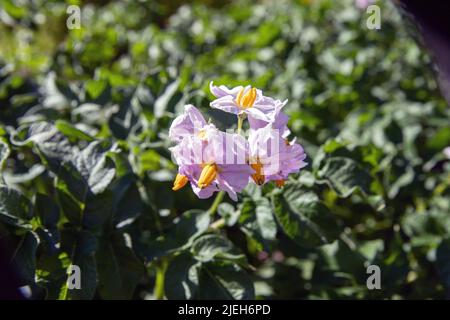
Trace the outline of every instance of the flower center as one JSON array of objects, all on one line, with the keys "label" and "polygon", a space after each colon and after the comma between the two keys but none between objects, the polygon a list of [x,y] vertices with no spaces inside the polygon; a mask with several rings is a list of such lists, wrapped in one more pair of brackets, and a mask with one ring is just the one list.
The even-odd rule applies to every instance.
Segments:
[{"label": "flower center", "polygon": [[206,140],[207,136],[207,134],[206,129],[202,129],[197,133],[197,137],[202,140]]},{"label": "flower center", "polygon": [[185,176],[178,173],[174,181],[174,184],[172,190],[175,191],[176,191],[182,188],[187,184],[188,180],[189,179]]},{"label": "flower center", "polygon": [[217,165],[213,163],[214,164],[208,164],[204,165],[198,181],[198,186],[202,189],[206,187],[212,183],[215,179],[217,175],[218,169]]},{"label": "flower center", "polygon": [[245,88],[242,88],[238,93],[236,97],[236,102],[240,107],[245,109],[248,108],[252,107],[256,99],[256,88],[251,88],[246,92],[244,93]]},{"label": "flower center", "polygon": [[261,185],[264,184],[265,180],[265,177],[263,173],[263,165],[258,161],[257,163],[251,164],[251,166],[255,171],[254,175],[253,173],[252,176],[252,177],[254,181],[257,185]]}]

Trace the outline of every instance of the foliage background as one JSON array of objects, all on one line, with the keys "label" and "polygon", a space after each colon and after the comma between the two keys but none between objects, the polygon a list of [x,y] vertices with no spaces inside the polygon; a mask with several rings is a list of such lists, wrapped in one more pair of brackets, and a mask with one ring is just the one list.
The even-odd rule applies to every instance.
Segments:
[{"label": "foliage background", "polygon": [[[312,299],[354,298],[387,299],[444,298],[450,293],[450,164],[441,151],[450,144],[450,110],[440,95],[430,61],[414,29],[391,2],[381,2],[382,30],[368,30],[365,25],[368,15],[351,1],[208,1],[85,1],[1,0],[0,13],[0,233],[23,286],[29,286],[34,299],[161,299],[205,298]],[[309,156],[309,167],[291,178],[282,191],[269,184],[262,189],[249,186],[237,205],[226,197],[215,213],[208,209],[214,199],[198,200],[188,187],[175,193],[170,190],[176,169],[169,156],[168,127],[185,103],[193,103],[223,128],[234,125],[235,119],[210,109],[209,81],[225,85],[251,84],[278,98],[290,98],[286,111],[291,117],[289,125]],[[82,6],[82,29],[69,31],[65,26],[66,9],[70,3]],[[380,265],[382,273],[382,290],[368,291],[366,285],[368,264]],[[71,263],[82,267],[82,290],[67,290],[67,270]]]}]

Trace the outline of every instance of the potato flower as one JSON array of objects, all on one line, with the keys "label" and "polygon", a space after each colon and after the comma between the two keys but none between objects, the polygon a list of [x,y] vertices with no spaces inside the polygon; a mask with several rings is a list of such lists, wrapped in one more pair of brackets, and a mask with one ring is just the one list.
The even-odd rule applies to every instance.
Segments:
[{"label": "potato flower", "polygon": [[249,117],[249,124],[251,129],[254,130],[258,129],[263,128],[269,125],[274,129],[279,130],[280,135],[284,138],[287,138],[291,132],[287,126],[289,117],[281,111],[285,103],[280,101],[276,101],[274,108],[274,114],[273,121],[268,122],[261,120]]},{"label": "potato flower", "polygon": [[245,87],[239,86],[230,89],[225,86],[214,86],[212,81],[210,84],[210,91],[217,99],[211,102],[211,107],[241,116],[246,115],[250,122],[254,120],[260,120],[266,123],[270,123],[274,121],[276,112],[276,107],[287,103],[287,99],[283,102],[263,95],[261,90],[253,88],[249,85]]},{"label": "potato flower", "polygon": [[[278,187],[282,187],[289,174],[297,172],[306,165],[305,159],[306,155],[301,145],[293,141],[286,140],[291,131],[287,126],[289,117],[281,111],[287,103],[263,95],[261,90],[247,86],[240,86],[230,89],[225,86],[214,86],[211,81],[210,90],[217,97],[210,106],[238,115],[238,134],[221,132],[214,124],[208,123],[196,107],[192,105],[185,106],[184,112],[173,121],[169,131],[169,137],[176,145],[170,149],[175,162],[178,166],[178,172],[172,189],[176,191],[182,188],[189,182],[194,192],[200,198],[210,198],[215,192],[222,191],[227,192],[231,199],[237,201],[237,194],[243,190],[250,181],[261,185],[273,180]],[[250,128],[248,140],[239,134],[243,119],[248,117]]]},{"label": "potato flower", "polygon": [[289,174],[297,172],[308,164],[305,161],[306,155],[301,145],[293,141],[289,142],[283,135],[283,131],[276,129],[269,126],[255,130],[251,130],[249,136],[249,164],[255,171],[251,178],[256,184],[261,185],[269,181],[275,181],[277,186],[282,187]]},{"label": "potato flower", "polygon": [[193,190],[199,198],[208,198],[216,191],[226,191],[233,200],[237,201],[237,193],[244,189],[253,170],[246,162],[247,142],[243,136],[222,132],[206,123],[195,107],[191,106],[185,108],[185,113],[177,118],[172,125],[170,130],[172,139],[180,142],[174,147],[170,149],[179,168],[178,173],[174,182],[173,190],[177,191],[190,182]]}]

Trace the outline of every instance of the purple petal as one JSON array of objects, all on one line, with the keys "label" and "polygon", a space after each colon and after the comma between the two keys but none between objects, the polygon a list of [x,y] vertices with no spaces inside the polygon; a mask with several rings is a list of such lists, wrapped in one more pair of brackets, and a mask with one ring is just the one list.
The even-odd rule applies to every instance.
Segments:
[{"label": "purple petal", "polygon": [[250,166],[246,165],[227,165],[223,166],[220,166],[219,173],[217,179],[219,189],[226,191],[233,200],[237,202],[237,197],[236,193],[241,191],[247,186],[250,175],[255,172]]},{"label": "purple petal", "polygon": [[222,97],[231,95],[234,99],[235,98],[238,92],[243,88],[242,86],[238,86],[231,89],[223,85],[219,86],[215,86],[213,85],[213,81],[211,81],[210,84],[210,90],[213,95],[217,98],[221,98]]},{"label": "purple petal", "polygon": [[251,129],[255,129],[254,130],[262,128],[268,125],[269,123],[263,120],[258,119],[253,117],[248,117],[249,124]]},{"label": "purple petal", "polygon": [[254,107],[249,107],[251,108],[243,109],[244,111],[248,116],[250,122],[250,118],[251,118],[264,121],[268,123],[270,123],[274,121],[274,116],[275,116],[274,112],[265,112],[259,109]]},{"label": "purple petal", "polygon": [[240,110],[240,109],[237,105],[234,99],[231,95],[227,95],[217,99],[211,102],[210,106],[213,108],[219,109],[223,111],[235,114],[239,114]]},{"label": "purple petal", "polygon": [[194,193],[201,199],[205,199],[211,197],[215,191],[216,192],[219,191],[219,190],[215,184],[213,183],[208,186],[207,187],[202,189],[198,187],[195,183],[191,183],[191,187],[192,187]]},{"label": "purple petal", "polygon": [[259,129],[271,124],[274,129],[282,130],[283,131],[282,135],[285,136],[289,135],[290,131],[287,127],[289,117],[281,111],[287,102],[287,99],[283,102],[278,100],[274,100],[270,98],[264,97],[266,102],[263,104],[256,104],[252,107],[257,109],[266,115],[264,120],[264,117],[259,117],[249,116],[249,124],[252,129]]},{"label": "purple petal", "polygon": [[200,128],[206,125],[207,123],[200,111],[194,106],[192,105],[186,105],[185,108],[185,113],[187,113],[195,129],[196,128]]},{"label": "purple petal", "polygon": [[207,124],[205,120],[202,115],[196,107],[192,105],[186,105],[185,108],[184,113],[174,119],[171,126],[169,130],[169,138],[173,141],[179,143],[185,137],[193,134],[196,130],[198,130]]}]

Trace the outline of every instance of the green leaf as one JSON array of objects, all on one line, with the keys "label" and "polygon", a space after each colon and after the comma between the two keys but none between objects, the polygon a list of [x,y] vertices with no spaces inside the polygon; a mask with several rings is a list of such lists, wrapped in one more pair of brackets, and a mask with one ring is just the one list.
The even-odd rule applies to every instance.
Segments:
[{"label": "green leaf", "polygon": [[316,246],[329,243],[336,239],[339,233],[339,229],[334,218],[326,206],[319,200],[317,195],[313,191],[302,190],[301,186],[294,184],[288,184],[284,187],[283,192],[279,191],[272,194],[272,203],[277,220],[286,234],[300,246]]},{"label": "green leaf", "polygon": [[50,254],[54,254],[59,251],[60,233],[57,226],[60,216],[60,211],[55,201],[52,200],[49,196],[39,193],[35,197],[35,208],[34,208],[36,216],[39,217],[40,222],[41,226],[36,230],[43,244],[42,247]]},{"label": "green leaf", "polygon": [[87,93],[88,93],[91,99],[95,99],[99,97],[102,92],[104,91],[107,86],[107,82],[106,81],[94,80],[87,80],[85,84],[85,89]]},{"label": "green leaf", "polygon": [[97,240],[89,231],[81,231],[76,234],[70,233],[62,233],[64,245],[63,249],[65,249],[69,255],[70,258],[68,267],[71,265],[75,265],[79,267],[81,272],[81,289],[69,289],[67,282],[64,283],[59,295],[59,299],[66,300],[89,300],[93,298],[97,287],[97,269],[96,265],[95,252],[97,248]]},{"label": "green leaf", "polygon": [[58,175],[58,178],[64,180],[70,192],[74,194],[79,200],[83,199],[87,193],[99,194],[103,192],[111,182],[115,175],[115,171],[114,162],[107,155],[109,148],[100,141],[92,141],[82,150],[75,146],[72,146],[66,137],[62,134],[51,123],[42,122],[31,125],[28,131],[29,138],[17,144],[23,145],[31,141],[35,144],[48,163],[51,170]]},{"label": "green leaf", "polygon": [[219,235],[213,234],[208,234],[200,237],[195,240],[194,241],[191,248],[191,252],[195,258],[199,261],[203,262],[207,262],[215,260],[227,260],[232,261],[239,264],[243,266],[248,266],[247,260],[244,254],[237,249],[230,240]]},{"label": "green leaf", "polygon": [[2,4],[3,8],[6,12],[6,13],[12,17],[17,18],[15,19],[20,19],[26,16],[27,15],[27,11],[26,7],[24,7],[17,5],[12,1],[4,1]]},{"label": "green leaf", "polygon": [[41,248],[41,252],[44,252],[44,254],[52,255],[58,253],[59,251],[60,233],[56,226],[52,226],[54,227],[39,227],[34,230],[37,234],[39,238],[41,243],[40,248]]},{"label": "green leaf", "polygon": [[38,122],[40,123],[35,123],[30,126],[27,134],[28,138],[23,141],[14,140],[15,145],[23,146],[32,141],[39,151],[39,153],[43,156],[49,167],[53,172],[57,173],[61,164],[65,162],[71,162],[74,157],[74,153],[77,154],[79,150],[74,150],[68,139],[55,128],[52,124],[45,122]]},{"label": "green leaf", "polygon": [[373,179],[367,171],[353,159],[344,157],[331,157],[326,159],[325,159],[322,167],[318,172],[318,176],[324,180],[342,197],[347,197],[357,189],[359,189],[368,195],[370,192],[370,186]]},{"label": "green leaf", "polygon": [[78,97],[77,92],[75,92],[69,83],[61,79],[56,79],[55,82],[56,87],[58,92],[63,95],[66,100],[71,101],[79,101]]},{"label": "green leaf", "polygon": [[240,214],[239,219],[239,224],[241,229],[246,236],[249,244],[256,247],[256,251],[260,251],[265,250],[270,251],[268,241],[263,236],[263,232],[260,228],[261,225],[258,223],[256,215],[256,202],[248,198],[244,198],[244,200],[239,206],[239,210]]},{"label": "green leaf", "polygon": [[54,227],[57,225],[59,218],[59,209],[57,205],[50,196],[41,193],[37,193],[35,201],[35,211],[41,222],[43,226],[50,227]]},{"label": "green leaf", "polygon": [[154,113],[155,117],[162,117],[167,110],[174,109],[170,106],[174,106],[176,102],[180,99],[179,95],[175,94],[178,92],[179,83],[179,79],[167,85],[163,92],[156,100],[154,104]]},{"label": "green leaf", "polygon": [[54,254],[49,255],[45,254],[40,255],[37,264],[36,277],[37,275],[37,285],[44,287],[47,291],[46,299],[50,300],[54,300],[59,299],[62,287],[63,289],[67,280],[67,269],[63,266],[63,262],[67,260],[68,263],[70,263],[67,258],[67,255],[64,253],[60,255]]},{"label": "green leaf", "polygon": [[119,139],[125,139],[137,129],[139,128],[140,124],[139,120],[139,116],[142,111],[138,104],[133,104],[132,98],[127,94],[122,100],[119,104],[119,108],[115,113],[111,115],[108,121],[108,124],[112,134]]},{"label": "green leaf", "polygon": [[83,209],[82,218],[83,220],[82,225],[87,229],[95,229],[100,227],[112,216],[113,206],[113,193],[109,190],[105,190],[103,193],[95,195],[92,198],[88,197],[85,202],[85,205]]},{"label": "green leaf", "polygon": [[33,217],[33,213],[30,202],[21,192],[17,190],[4,185],[0,185],[0,220],[6,223],[11,224],[17,226],[26,226],[28,221]]},{"label": "green leaf", "polygon": [[391,199],[395,198],[403,187],[408,186],[411,184],[415,177],[415,173],[414,169],[410,166],[409,166],[404,169],[404,173],[402,174],[393,182],[388,191],[388,197]]},{"label": "green leaf", "polygon": [[447,290],[450,290],[450,239],[446,237],[440,244],[437,249],[436,254],[436,265],[439,273],[439,277],[440,277],[443,284]]},{"label": "green leaf", "polygon": [[175,257],[170,264],[165,275],[165,295],[169,299],[254,299],[254,289],[253,284],[247,273],[239,266],[233,263],[225,262],[215,263],[211,262],[207,263],[201,263],[194,259],[186,252]]},{"label": "green leaf", "polygon": [[210,222],[210,216],[207,211],[195,210],[189,210],[183,214],[167,232],[165,237],[159,238],[151,242],[147,250],[148,253],[147,258],[152,259],[156,257],[166,255],[175,251],[190,247],[194,239],[200,235],[208,229]]},{"label": "green leaf", "polygon": [[164,288],[165,294],[168,299],[182,300],[195,298],[198,293],[198,287],[199,283],[198,274],[201,263],[196,260],[188,253],[182,253],[174,258],[169,265],[166,271],[165,276]]},{"label": "green leaf", "polygon": [[138,215],[142,212],[143,206],[143,202],[140,194],[133,177],[127,175],[122,177],[115,183],[113,185],[114,202],[113,206],[114,210],[113,217],[113,225],[119,228],[130,223],[136,219]]},{"label": "green leaf", "polygon": [[386,245],[386,247],[381,255],[381,252],[374,258],[374,264],[378,265],[381,269],[382,283],[389,283],[389,290],[395,293],[402,287],[407,280],[408,275],[411,270],[408,254],[404,248],[404,244],[401,233],[397,231]]},{"label": "green leaf", "polygon": [[248,246],[252,247],[256,251],[271,251],[271,243],[275,238],[277,231],[277,225],[275,220],[270,202],[267,198],[257,197],[252,200],[249,198],[244,198],[243,203],[239,206],[240,210],[239,223],[241,229],[245,234],[247,238]]},{"label": "green leaf", "polygon": [[272,208],[268,199],[264,198],[256,201],[256,220],[260,231],[263,238],[269,240],[274,240],[276,236],[277,229],[277,225],[275,220],[273,214]]},{"label": "green leaf", "polygon": [[152,110],[153,107],[155,102],[155,99],[150,89],[143,84],[142,84],[138,86],[134,95],[134,99],[135,97],[143,109]]},{"label": "green leaf", "polygon": [[57,193],[60,205],[62,210],[71,223],[75,225],[82,225],[88,229],[95,229],[100,227],[112,216],[113,206],[113,194],[109,189],[100,194],[96,194],[88,193],[84,190],[80,190],[85,193],[80,194],[80,199],[75,198],[67,186],[63,181],[58,180],[57,187]]},{"label": "green leaf", "polygon": [[111,191],[106,189],[108,187],[115,175],[115,171],[114,162],[107,156],[103,146],[97,141],[92,142],[75,158],[74,163],[63,163],[59,168],[57,182],[57,188],[58,196],[63,212],[73,224],[78,225],[83,224],[86,228],[94,229],[99,227],[110,218],[112,214],[113,196]]},{"label": "green leaf", "polygon": [[21,285],[31,284],[35,284],[36,257],[36,251],[39,243],[39,239],[37,235],[33,232],[29,231],[24,234],[21,238],[18,246],[15,250],[12,262],[18,274],[19,280],[20,278]]},{"label": "green leaf", "polygon": [[220,203],[218,207],[218,214],[222,217],[223,217],[227,226],[233,226],[237,221],[239,217],[239,211],[235,210],[235,209],[231,204],[227,203]]},{"label": "green leaf", "polygon": [[78,129],[74,126],[68,122],[63,120],[57,120],[55,123],[55,127],[63,134],[67,137],[83,141],[87,141],[90,142],[94,140],[95,139],[86,133]]},{"label": "green leaf", "polygon": [[102,237],[99,241],[99,247],[96,253],[96,257],[99,283],[98,284],[98,290],[102,299],[132,299],[135,289],[141,278],[145,274],[144,266],[135,256],[131,248],[127,246],[124,234],[114,234],[109,237]]},{"label": "green leaf", "polygon": [[[9,148],[7,144],[0,140],[0,173],[1,173],[3,169],[3,165],[6,160],[8,157],[10,152]],[[1,176],[0,174],[0,178],[1,180]]]},{"label": "green leaf", "polygon": [[199,274],[199,280],[198,299],[224,299],[247,300],[254,299],[254,287],[252,282],[247,273],[242,268],[235,264],[227,263],[210,263],[206,264],[203,264]]},{"label": "green leaf", "polygon": [[101,193],[106,189],[113,179],[115,175],[115,170],[114,163],[107,155],[108,148],[107,150],[99,141],[92,142],[81,152],[79,156],[75,158],[75,163],[76,167],[86,182],[90,192],[97,194]]},{"label": "green leaf", "polygon": [[[4,177],[6,184],[15,185],[25,184],[26,183],[34,180],[37,178],[46,171],[46,167],[40,164],[35,164],[25,172],[21,173],[17,173],[5,172]],[[1,175],[0,178],[1,180]]]},{"label": "green leaf", "polygon": [[199,210],[190,210],[182,214],[180,220],[176,224],[174,230],[169,234],[180,244],[186,244],[191,241],[209,228],[210,218],[208,212]]}]

